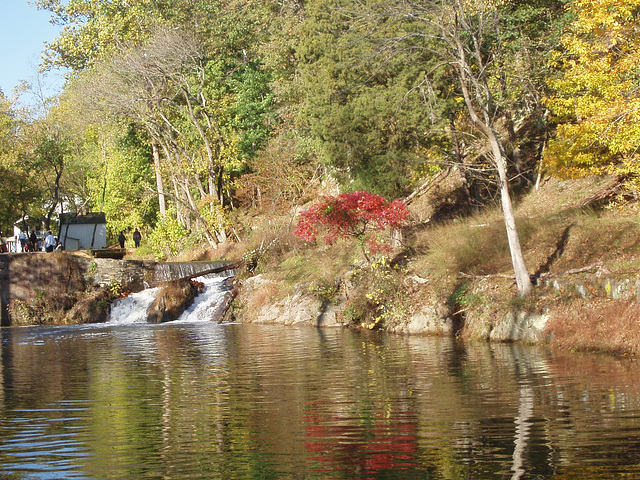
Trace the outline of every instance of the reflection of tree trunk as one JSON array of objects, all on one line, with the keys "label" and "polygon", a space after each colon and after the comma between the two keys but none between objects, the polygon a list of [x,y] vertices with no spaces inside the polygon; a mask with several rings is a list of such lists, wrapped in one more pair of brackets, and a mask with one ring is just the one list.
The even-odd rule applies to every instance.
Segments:
[{"label": "reflection of tree trunk", "polygon": [[174,418],[172,406],[172,392],[171,371],[164,360],[162,363],[162,384],[161,429],[162,445],[163,443],[162,454],[165,461],[169,461],[171,457],[170,449],[173,444],[172,431],[172,427]]},{"label": "reflection of tree trunk", "polygon": [[530,433],[530,428],[534,424],[528,420],[533,416],[534,404],[534,393],[532,388],[525,385],[520,388],[520,398],[518,412],[518,416],[515,418],[516,430],[514,441],[515,445],[513,456],[513,462],[511,470],[514,472],[511,478],[513,480],[519,479],[525,474],[524,463],[524,457]]}]

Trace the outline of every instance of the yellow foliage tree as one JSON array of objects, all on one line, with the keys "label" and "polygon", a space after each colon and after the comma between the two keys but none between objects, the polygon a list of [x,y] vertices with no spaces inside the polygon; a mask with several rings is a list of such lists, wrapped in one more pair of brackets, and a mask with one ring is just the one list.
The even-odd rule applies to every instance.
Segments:
[{"label": "yellow foliage tree", "polygon": [[556,95],[547,99],[547,104],[555,116],[558,123],[556,138],[550,142],[545,157],[547,168],[554,174],[567,178],[576,177],[594,173],[639,174],[640,142],[640,27],[640,0],[574,0],[568,7],[574,15],[574,19],[562,41],[563,50],[555,59],[562,72],[562,77],[550,83]]}]

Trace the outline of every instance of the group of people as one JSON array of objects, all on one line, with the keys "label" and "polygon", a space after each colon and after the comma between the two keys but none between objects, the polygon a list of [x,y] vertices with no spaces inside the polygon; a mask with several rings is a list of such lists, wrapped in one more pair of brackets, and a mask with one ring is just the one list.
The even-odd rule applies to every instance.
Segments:
[{"label": "group of people", "polygon": [[[51,252],[64,250],[63,244],[53,235],[51,231],[47,231],[47,235],[43,238],[39,238],[34,230],[29,233],[29,231],[19,233],[17,239],[17,245],[11,250],[18,252],[31,252],[42,251]],[[8,253],[9,249],[3,238],[0,236],[0,253]]]},{"label": "group of people", "polygon": [[[140,247],[141,238],[141,234],[137,228],[134,232],[132,237],[136,248]],[[126,237],[122,231],[121,231],[118,237],[118,241],[120,246],[120,248],[124,249],[125,247]]]},{"label": "group of people", "polygon": [[60,251],[64,249],[63,244],[53,235],[51,231],[47,231],[47,235],[43,239],[39,239],[36,234],[35,230],[32,230],[31,233],[22,231],[18,236],[18,240],[20,244],[20,252],[27,252],[44,251],[49,252]]},{"label": "group of people", "polygon": [[[19,252],[29,252],[42,251],[51,252],[64,250],[63,244],[49,230],[43,239],[38,238],[34,229],[31,233],[22,231],[18,236],[19,248],[17,245],[15,250]],[[140,247],[141,237],[140,231],[136,228],[132,237],[136,248]],[[124,248],[126,239],[124,232],[120,232],[118,239],[120,247]],[[4,241],[0,241],[0,253],[5,253],[9,251]]]}]

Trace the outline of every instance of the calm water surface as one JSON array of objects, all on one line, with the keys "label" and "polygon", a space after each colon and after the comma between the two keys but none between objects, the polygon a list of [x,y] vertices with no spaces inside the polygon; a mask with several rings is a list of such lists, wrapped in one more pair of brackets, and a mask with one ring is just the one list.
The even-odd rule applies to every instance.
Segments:
[{"label": "calm water surface", "polygon": [[514,345],[462,344],[446,339],[393,336],[380,333],[272,326],[230,325],[202,322],[181,324],[15,328],[2,329],[0,405],[0,478],[26,479],[352,479],[595,479],[640,478],[640,390],[637,362],[601,356],[554,353],[535,348]]}]

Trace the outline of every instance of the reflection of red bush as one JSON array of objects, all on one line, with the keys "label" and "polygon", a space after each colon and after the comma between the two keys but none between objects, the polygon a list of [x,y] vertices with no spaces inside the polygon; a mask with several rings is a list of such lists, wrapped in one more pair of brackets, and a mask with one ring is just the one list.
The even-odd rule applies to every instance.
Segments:
[{"label": "reflection of red bush", "polygon": [[418,437],[416,424],[411,422],[394,422],[381,414],[373,419],[373,425],[354,424],[352,420],[339,417],[330,417],[322,412],[309,412],[304,417],[306,442],[304,447],[308,452],[318,454],[308,458],[320,464],[312,470],[317,472],[336,471],[334,470],[352,471],[357,465],[361,473],[376,473],[383,470],[409,468],[419,465],[416,458]]}]

